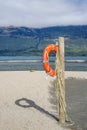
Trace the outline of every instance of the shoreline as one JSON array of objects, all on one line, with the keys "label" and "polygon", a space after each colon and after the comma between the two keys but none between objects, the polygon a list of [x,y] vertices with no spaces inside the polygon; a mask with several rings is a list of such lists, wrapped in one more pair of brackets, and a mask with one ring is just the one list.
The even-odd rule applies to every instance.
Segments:
[{"label": "shoreline", "polygon": [[[29,74],[34,73],[35,75],[42,74],[43,72],[43,76],[47,79],[55,79],[56,76],[52,77],[47,74],[46,72],[41,70],[42,71],[38,70],[26,70],[22,71],[0,71],[0,75],[2,73],[8,73],[8,74],[12,73],[16,73],[19,74],[17,73],[21,74],[25,73],[23,74]],[[87,79],[87,71],[67,71],[63,72],[65,73],[65,79],[73,79],[71,78],[80,79]]]}]

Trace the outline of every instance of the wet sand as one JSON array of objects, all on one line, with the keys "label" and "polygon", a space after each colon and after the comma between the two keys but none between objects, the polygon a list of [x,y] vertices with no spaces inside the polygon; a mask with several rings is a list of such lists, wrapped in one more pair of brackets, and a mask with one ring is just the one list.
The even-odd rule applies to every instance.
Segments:
[{"label": "wet sand", "polygon": [[87,130],[87,79],[67,79],[66,82],[66,93],[67,109],[69,118],[71,118],[71,119],[75,124],[77,126],[78,130],[82,129],[83,130]]}]

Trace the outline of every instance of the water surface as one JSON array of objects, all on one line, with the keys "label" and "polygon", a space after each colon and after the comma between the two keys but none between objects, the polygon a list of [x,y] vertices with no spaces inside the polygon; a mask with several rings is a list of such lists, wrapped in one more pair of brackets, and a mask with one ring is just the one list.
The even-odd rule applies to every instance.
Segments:
[{"label": "water surface", "polygon": [[[0,71],[20,71],[35,70],[43,70],[42,59],[42,57],[38,56],[0,56]],[[65,57],[65,70],[68,71],[87,71],[87,57]],[[54,57],[50,57],[49,59],[50,65],[54,70],[55,67],[55,59]]]}]

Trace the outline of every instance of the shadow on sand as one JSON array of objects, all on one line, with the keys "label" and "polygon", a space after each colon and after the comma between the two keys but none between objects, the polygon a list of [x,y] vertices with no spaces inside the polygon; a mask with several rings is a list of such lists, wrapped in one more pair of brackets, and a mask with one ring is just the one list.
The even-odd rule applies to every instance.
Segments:
[{"label": "shadow on sand", "polygon": [[[15,101],[16,106],[17,105],[24,108],[30,108],[30,107],[34,108],[44,114],[56,120],[57,121],[59,121],[59,119],[54,115],[50,113],[38,105],[32,100],[24,98],[22,98]],[[25,102],[24,104],[22,103]]]}]

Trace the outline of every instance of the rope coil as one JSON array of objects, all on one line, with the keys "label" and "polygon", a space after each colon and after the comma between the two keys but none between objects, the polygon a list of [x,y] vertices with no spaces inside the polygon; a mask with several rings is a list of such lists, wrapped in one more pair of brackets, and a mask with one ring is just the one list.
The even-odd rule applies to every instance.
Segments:
[{"label": "rope coil", "polygon": [[62,65],[61,61],[60,57],[61,59],[60,54],[60,50],[57,50],[56,57],[56,86],[57,94],[59,102],[58,111],[60,119],[59,119],[61,123],[65,123],[66,117],[66,110],[65,95],[65,91],[63,90],[65,90],[64,75],[63,65]]}]

